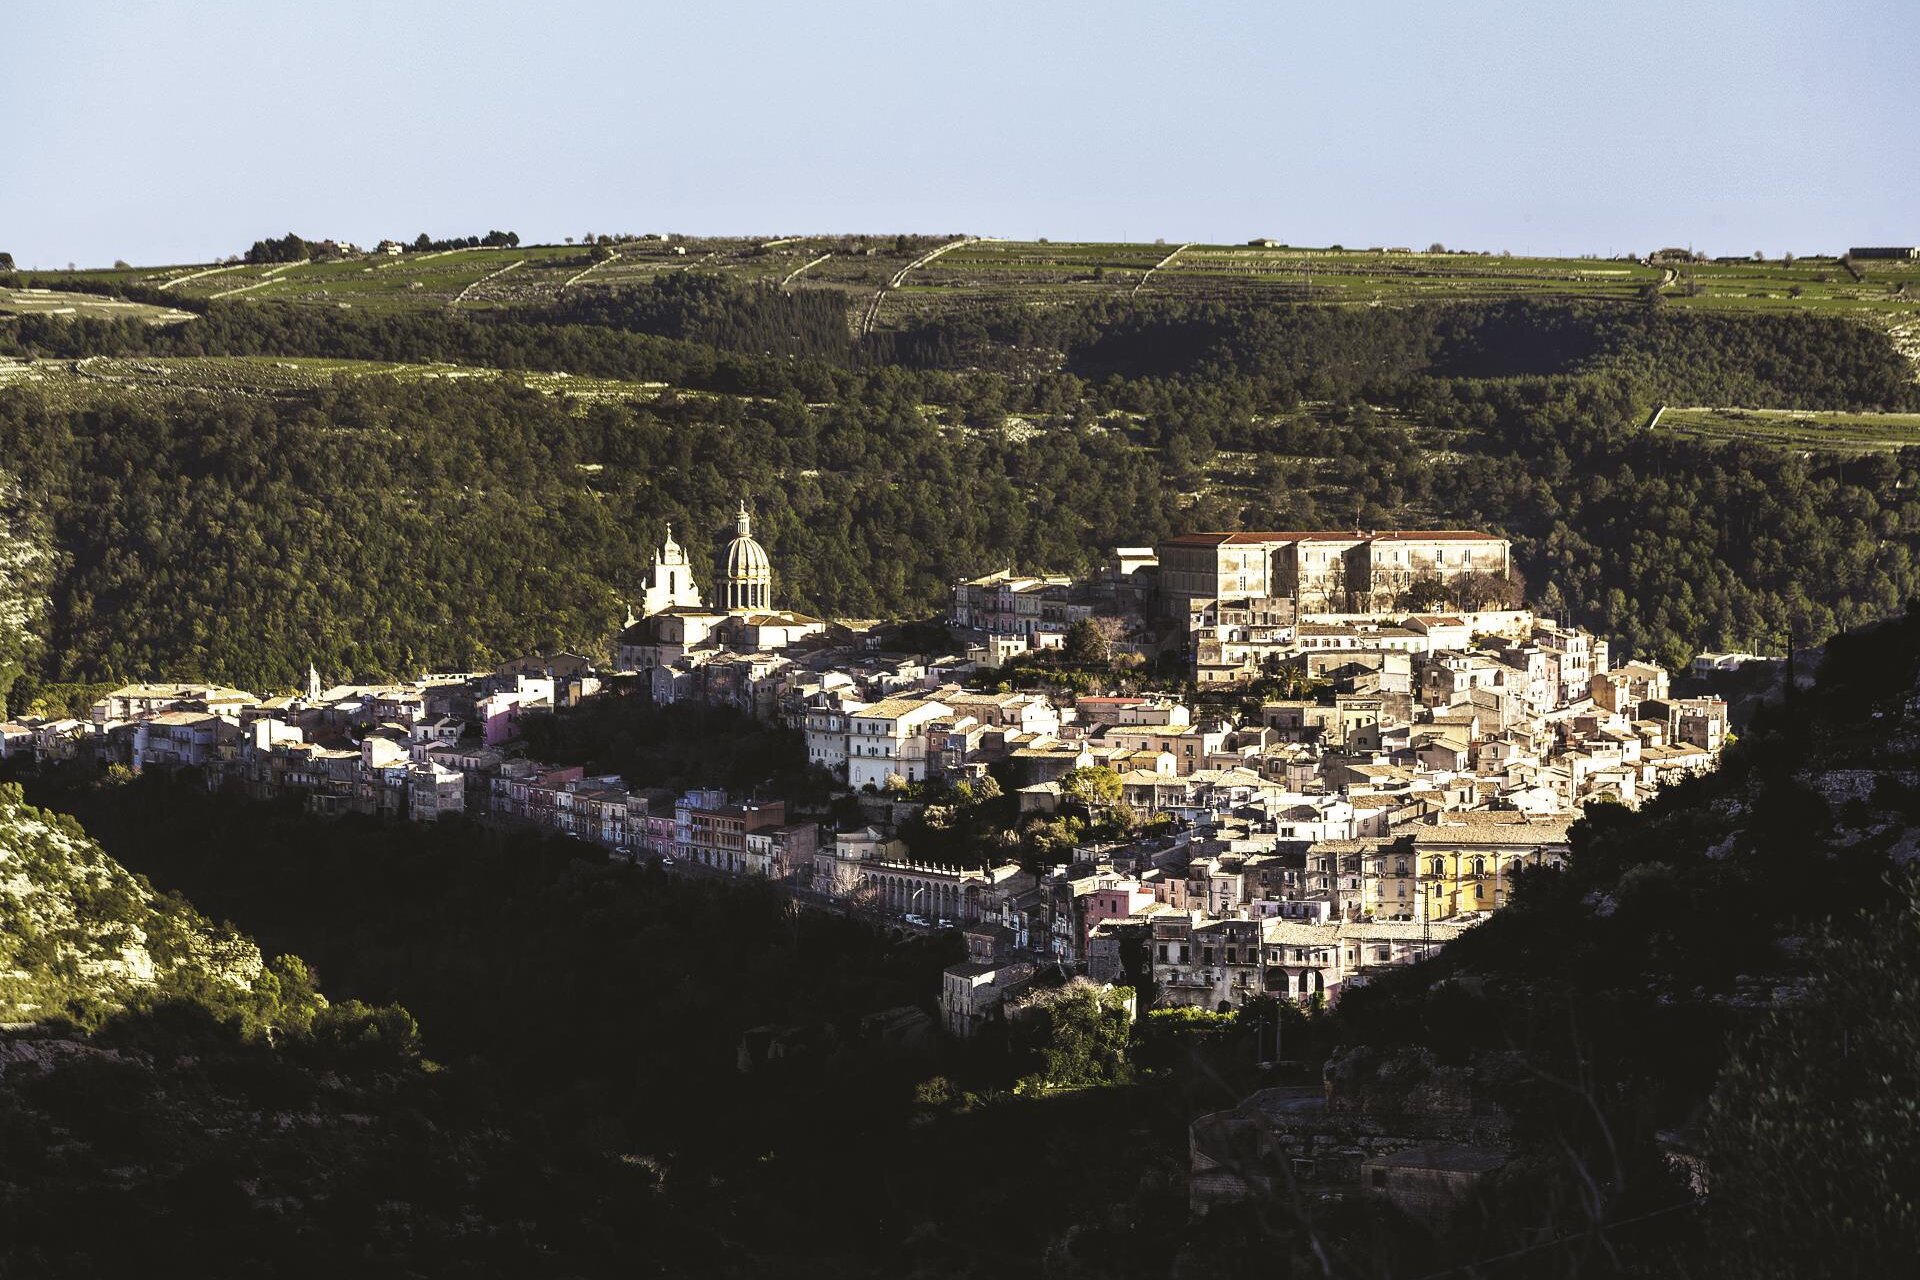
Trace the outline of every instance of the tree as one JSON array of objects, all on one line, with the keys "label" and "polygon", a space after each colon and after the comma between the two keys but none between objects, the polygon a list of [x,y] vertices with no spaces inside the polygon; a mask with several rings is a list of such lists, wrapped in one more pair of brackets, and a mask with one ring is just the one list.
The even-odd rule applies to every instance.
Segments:
[{"label": "tree", "polygon": [[41,682],[38,676],[30,672],[21,672],[13,681],[6,698],[6,711],[10,718],[22,716],[30,712],[40,696]]},{"label": "tree", "polygon": [[313,256],[314,247],[295,233],[290,232],[279,240],[270,238],[257,241],[249,248],[244,256],[244,261],[251,264],[288,263],[303,261]]},{"label": "tree", "polygon": [[1491,608],[1507,608],[1518,607],[1522,593],[1514,578],[1482,570],[1474,570],[1455,576],[1448,584],[1449,595],[1458,607],[1468,612]]},{"label": "tree", "polygon": [[0,271],[13,272],[16,268],[15,261],[13,255],[7,252],[0,252]]},{"label": "tree", "polygon": [[1060,791],[1063,799],[1079,805],[1097,822],[1123,805],[1123,793],[1120,775],[1108,766],[1096,765],[1072,769],[1060,779]]},{"label": "tree", "polygon": [[1089,618],[1074,622],[1068,629],[1063,654],[1071,662],[1087,665],[1100,665],[1111,661],[1114,642],[1122,632],[1122,625],[1117,618]]},{"label": "tree", "polygon": [[1747,1043],[1729,1057],[1712,1101],[1705,1151],[1711,1181],[1713,1234],[1730,1276],[1893,1275],[1911,1264],[1912,1241],[1920,1238],[1920,1110],[1900,1085],[1920,1059],[1920,879],[1908,877],[1894,905],[1820,938],[1808,994],[1769,1013]]},{"label": "tree", "polygon": [[1073,850],[1085,840],[1085,827],[1082,821],[1068,815],[1035,823],[1026,831],[1037,858],[1046,863],[1053,863],[1069,858]]},{"label": "tree", "polygon": [[1129,1057],[1133,991],[1123,988],[1104,989],[1081,977],[1058,989],[1039,992],[1008,1010],[1016,1046],[1024,1049],[1031,1069],[1017,1087],[1024,1093],[1043,1093],[1051,1090],[1127,1083],[1133,1076]]},{"label": "tree", "polygon": [[1449,596],[1447,585],[1437,573],[1423,573],[1412,582],[1407,590],[1399,595],[1394,607],[1414,612],[1429,612],[1447,604]]}]

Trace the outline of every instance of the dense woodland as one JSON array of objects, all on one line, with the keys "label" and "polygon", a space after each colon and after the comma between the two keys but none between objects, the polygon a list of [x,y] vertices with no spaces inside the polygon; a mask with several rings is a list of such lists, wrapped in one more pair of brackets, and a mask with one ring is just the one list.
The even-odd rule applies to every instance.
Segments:
[{"label": "dense woodland", "polygon": [[1910,370],[1880,335],[1843,320],[1527,303],[1370,309],[1163,304],[961,316],[857,346],[825,294],[787,296],[684,275],[542,316],[388,315],[211,302],[201,320],[169,328],[23,317],[0,329],[0,348],[57,359],[94,353],[263,354],[450,361],[662,381],[676,389],[610,402],[556,401],[496,379],[453,383],[346,380],[307,395],[51,400],[27,386],[0,392],[0,451],[16,488],[10,523],[52,551],[33,637],[10,666],[51,682],[167,674],[286,688],[310,661],[344,678],[477,664],[553,644],[596,650],[607,642],[669,519],[696,554],[724,537],[732,504],[747,495],[775,562],[779,603],[828,616],[924,616],[939,610],[953,581],[1006,564],[1079,573],[1106,549],[1196,528],[1472,524],[1509,533],[1534,596],[1634,653],[1679,663],[1701,647],[1777,648],[1894,612],[1920,585],[1920,479],[1912,453],[1846,460],[1742,445],[1711,447],[1643,429],[1654,403],[1906,408],[1917,402]]}]

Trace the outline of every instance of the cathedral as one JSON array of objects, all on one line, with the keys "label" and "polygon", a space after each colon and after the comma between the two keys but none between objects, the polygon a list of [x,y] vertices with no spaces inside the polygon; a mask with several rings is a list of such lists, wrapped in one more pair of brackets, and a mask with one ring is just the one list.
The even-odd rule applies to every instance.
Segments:
[{"label": "cathedral", "polygon": [[700,593],[684,550],[673,539],[671,522],[667,525],[665,543],[655,552],[650,577],[641,595],[640,614],[644,617],[681,607],[698,609],[702,603]]},{"label": "cathedral", "polygon": [[780,649],[805,636],[819,634],[825,627],[819,620],[771,607],[772,565],[766,549],[752,536],[752,517],[743,499],[736,514],[733,538],[726,549],[714,605],[705,605],[690,556],[674,539],[670,524],[663,545],[655,552],[649,575],[641,590],[637,618],[631,617],[617,644],[620,666],[639,670],[669,666],[724,651],[753,652]]},{"label": "cathedral", "polygon": [[725,607],[729,614],[764,612],[770,611],[771,564],[766,551],[751,535],[751,518],[743,499],[740,504],[736,520],[736,536],[728,546],[725,573]]}]

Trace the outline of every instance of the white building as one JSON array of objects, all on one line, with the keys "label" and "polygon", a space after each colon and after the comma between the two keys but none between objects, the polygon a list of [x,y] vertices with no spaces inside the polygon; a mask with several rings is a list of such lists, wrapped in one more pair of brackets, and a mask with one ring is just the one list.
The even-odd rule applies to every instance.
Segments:
[{"label": "white building", "polygon": [[889,697],[850,714],[847,741],[847,777],[849,786],[856,790],[870,785],[878,789],[884,785],[888,777],[897,775],[908,782],[923,781],[928,775],[927,727],[933,720],[952,715],[951,709],[939,701]]},{"label": "white building", "polygon": [[648,581],[643,589],[640,604],[641,616],[650,616],[672,608],[699,609],[702,603],[691,565],[684,551],[672,536],[672,527],[669,523],[664,543],[655,554]]},{"label": "white building", "polygon": [[805,739],[809,762],[827,770],[838,778],[846,777],[849,757],[849,736],[851,716],[870,705],[835,690],[817,695],[810,702],[805,711]]}]

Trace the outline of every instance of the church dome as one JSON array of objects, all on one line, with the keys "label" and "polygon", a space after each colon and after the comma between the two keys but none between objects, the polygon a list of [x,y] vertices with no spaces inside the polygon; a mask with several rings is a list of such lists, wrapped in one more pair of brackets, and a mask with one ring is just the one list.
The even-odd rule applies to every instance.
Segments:
[{"label": "church dome", "polygon": [[742,500],[736,517],[736,536],[727,548],[725,563],[725,606],[730,611],[767,611],[770,607],[771,562],[766,551],[751,534],[751,518]]},{"label": "church dome", "polygon": [[769,557],[760,543],[749,535],[744,534],[735,538],[728,546],[725,571],[728,578],[769,576],[771,569]]}]

